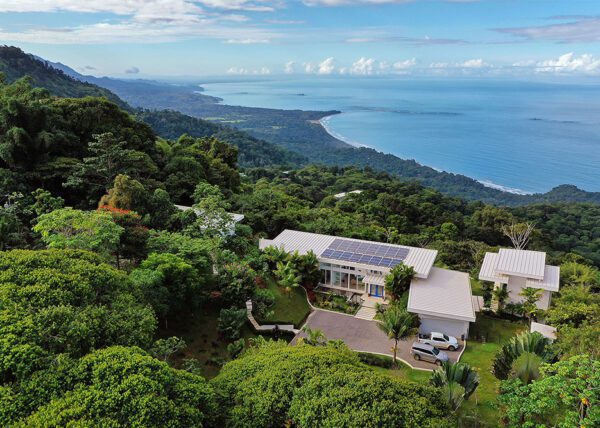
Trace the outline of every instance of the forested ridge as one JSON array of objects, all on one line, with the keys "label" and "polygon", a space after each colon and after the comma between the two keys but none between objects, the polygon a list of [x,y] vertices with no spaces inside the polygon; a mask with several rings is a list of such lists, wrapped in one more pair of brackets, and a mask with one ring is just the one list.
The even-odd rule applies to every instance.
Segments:
[{"label": "forested ridge", "polygon": [[[600,206],[593,204],[549,204],[508,209],[465,200],[369,168],[309,166],[298,169],[271,166],[240,169],[238,148],[219,140],[221,129],[210,132],[160,138],[150,126],[105,98],[60,98],[24,79],[0,85],[0,422],[1,426],[298,427],[344,426],[353,427],[407,426],[412,427],[481,426],[592,426],[599,421],[597,352],[600,278]],[[246,300],[256,301],[256,317],[269,318],[276,298],[272,283],[285,303],[300,284],[310,287],[319,277],[318,265],[312,257],[257,250],[258,237],[273,237],[287,228],[438,249],[439,265],[475,274],[486,251],[511,244],[501,226],[526,222],[536,224],[529,248],[549,252],[548,262],[561,266],[563,288],[543,317],[558,328],[558,341],[541,358],[529,352],[526,366],[536,366],[536,382],[525,382],[510,373],[500,374],[496,419],[484,418],[476,406],[472,414],[455,407],[457,395],[468,396],[466,390],[434,381],[400,378],[387,369],[371,367],[342,343],[314,337],[295,345],[258,336],[246,328]],[[245,214],[244,223],[233,225],[231,211]],[[198,329],[189,337],[181,337],[190,325]],[[523,364],[521,356],[512,355],[509,342],[505,353]],[[193,205],[195,210],[179,210],[175,204]],[[335,194],[354,190],[363,191],[340,198]]]},{"label": "forested ridge", "polygon": [[[240,166],[261,166],[285,163],[301,166],[307,162],[335,166],[348,166],[369,167],[396,175],[405,179],[418,181],[428,187],[434,188],[446,194],[498,205],[517,206],[536,203],[573,202],[586,202],[600,204],[600,193],[583,191],[572,185],[561,185],[543,194],[519,195],[487,187],[475,180],[463,175],[439,171],[409,159],[404,159],[366,147],[353,147],[329,135],[317,121],[328,115],[340,113],[336,111],[314,111],[284,110],[223,105],[219,99],[202,94],[199,86],[188,84],[172,84],[142,80],[123,80],[83,75],[60,63],[41,62],[34,68],[45,71],[39,85],[44,87],[43,80],[62,80],[70,75],[77,83],[74,90],[63,89],[58,95],[76,97],[83,96],[79,87],[85,81],[90,88],[112,91],[108,97],[114,101],[113,92],[132,106],[144,110],[141,114],[160,136],[173,139],[185,132],[198,136],[211,132],[240,148]],[[33,59],[16,48],[6,47],[7,55],[26,58],[6,65],[6,72],[17,77],[25,75],[27,69],[18,68],[22,62],[30,63]],[[222,125],[219,131],[214,130],[211,124]],[[60,73],[58,77],[52,75],[56,70]],[[266,152],[274,153],[271,158]]]}]

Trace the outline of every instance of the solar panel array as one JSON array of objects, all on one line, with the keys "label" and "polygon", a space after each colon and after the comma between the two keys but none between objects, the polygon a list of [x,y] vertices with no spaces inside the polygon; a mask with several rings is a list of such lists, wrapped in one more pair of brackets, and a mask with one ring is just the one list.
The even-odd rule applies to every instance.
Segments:
[{"label": "solar panel array", "polygon": [[391,268],[401,263],[409,253],[408,249],[389,245],[354,241],[340,238],[336,238],[326,250],[321,255],[321,257],[337,260],[387,267]]}]

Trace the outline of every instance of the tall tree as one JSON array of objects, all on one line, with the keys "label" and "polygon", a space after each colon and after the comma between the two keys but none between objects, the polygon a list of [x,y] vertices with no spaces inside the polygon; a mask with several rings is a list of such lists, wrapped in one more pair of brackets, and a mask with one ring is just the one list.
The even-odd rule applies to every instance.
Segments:
[{"label": "tall tree", "polygon": [[33,230],[41,235],[42,240],[49,248],[72,249],[80,249],[94,251],[106,255],[112,254],[116,251],[124,229],[115,223],[110,213],[98,211],[85,211],[77,210],[67,207],[39,216]]},{"label": "tall tree", "polygon": [[397,299],[401,297],[403,293],[409,289],[412,280],[416,272],[415,273],[414,267],[401,263],[392,268],[389,273],[385,278],[385,290],[392,299]]}]

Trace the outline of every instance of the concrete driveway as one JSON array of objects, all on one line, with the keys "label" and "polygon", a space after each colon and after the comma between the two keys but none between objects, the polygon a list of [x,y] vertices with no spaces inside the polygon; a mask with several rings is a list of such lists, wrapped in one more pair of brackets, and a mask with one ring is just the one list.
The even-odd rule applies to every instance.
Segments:
[{"label": "concrete driveway", "polygon": [[[308,318],[305,325],[313,329],[320,329],[329,340],[341,340],[351,349],[355,351],[387,355],[393,358],[393,348],[394,342],[387,337],[379,328],[376,321],[372,321],[355,318],[349,315],[316,309]],[[413,360],[410,350],[414,338],[399,342],[397,357],[413,368],[425,370],[433,370],[437,367],[431,363]],[[457,351],[446,351],[451,361],[457,361],[463,347]],[[305,333],[298,333],[291,343],[295,343],[298,338],[303,337]]]}]

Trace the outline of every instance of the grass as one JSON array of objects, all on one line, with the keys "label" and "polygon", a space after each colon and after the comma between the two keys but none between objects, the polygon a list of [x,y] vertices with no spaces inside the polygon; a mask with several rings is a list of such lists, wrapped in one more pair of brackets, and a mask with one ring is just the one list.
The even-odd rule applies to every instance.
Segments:
[{"label": "grass", "polygon": [[[471,326],[471,330],[476,336],[489,338],[486,343],[470,340],[461,358],[461,362],[467,363],[478,370],[480,378],[480,384],[475,393],[462,406],[459,411],[459,416],[471,415],[475,414],[483,427],[493,427],[498,426],[501,415],[495,404],[498,390],[499,382],[491,372],[492,361],[504,342],[519,332],[527,329],[527,324],[523,322],[518,322],[497,318],[478,313],[476,323]],[[400,361],[398,369],[391,369],[380,367],[372,367],[373,371],[393,377],[408,380],[422,384],[427,383],[432,373],[413,369]]]},{"label": "grass", "polygon": [[303,288],[299,287],[293,288],[289,294],[285,292],[282,288],[278,286],[275,280],[271,278],[267,278],[267,288],[273,292],[275,296],[275,303],[270,309],[272,313],[264,319],[256,320],[260,323],[274,322],[281,323],[291,323],[298,327],[305,321],[311,310],[307,300],[306,294]]}]

